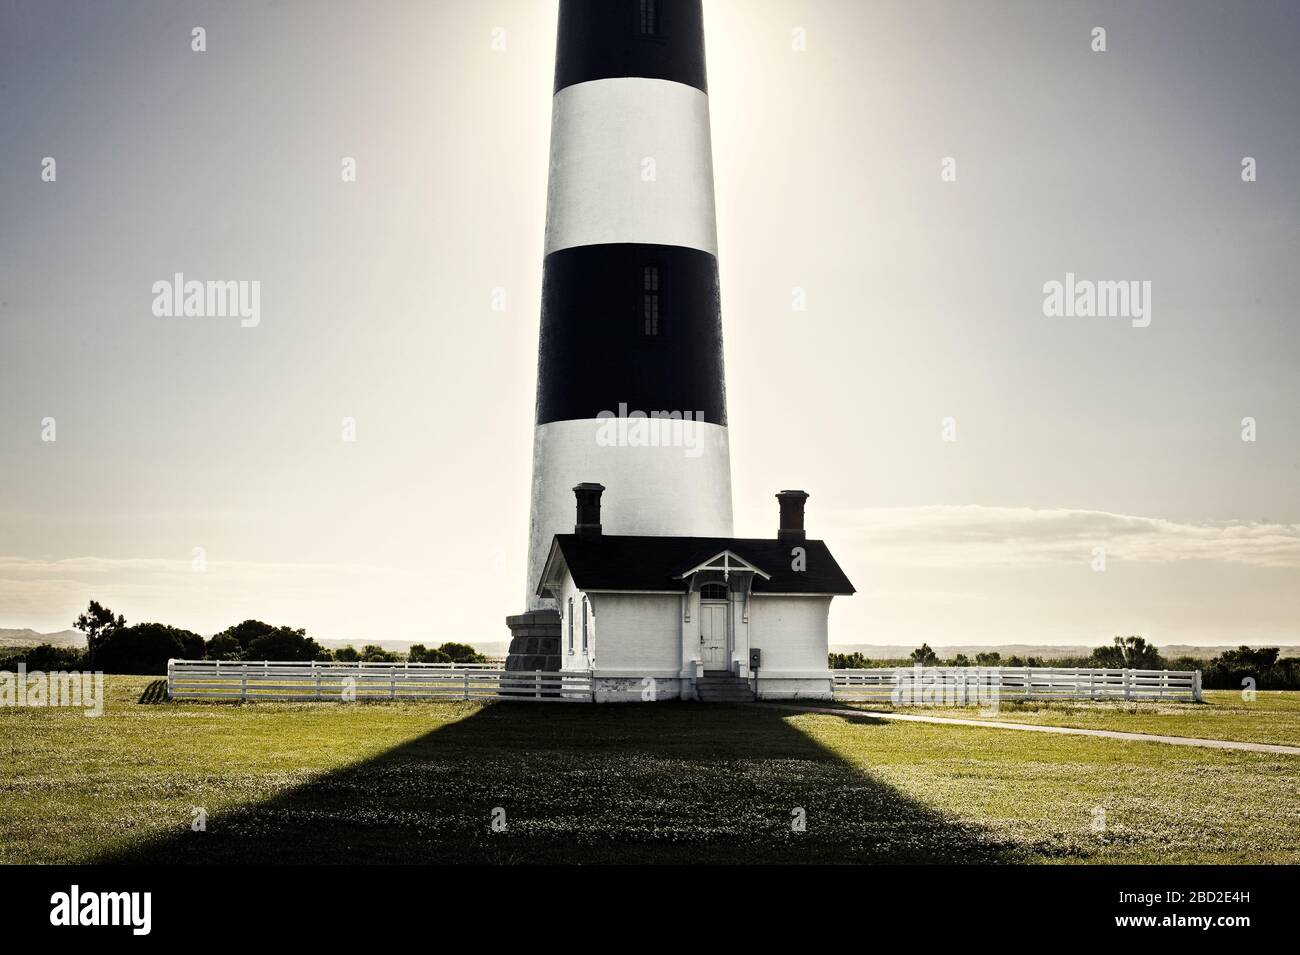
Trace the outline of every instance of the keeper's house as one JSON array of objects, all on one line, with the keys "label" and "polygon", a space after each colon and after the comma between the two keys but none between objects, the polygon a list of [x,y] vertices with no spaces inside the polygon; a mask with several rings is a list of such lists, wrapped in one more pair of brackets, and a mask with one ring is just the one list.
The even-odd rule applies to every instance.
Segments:
[{"label": "keeper's house", "polygon": [[600,522],[601,484],[576,486],[577,520],[574,533],[554,535],[537,589],[538,596],[555,600],[561,618],[561,669],[592,671],[596,701],[648,701],[678,698],[726,701],[751,699],[832,699],[832,678],[828,666],[828,613],[833,596],[854,594],[854,589],[822,540],[806,540],[804,526],[805,491],[779,492],[781,523],[776,539],[602,535]]}]

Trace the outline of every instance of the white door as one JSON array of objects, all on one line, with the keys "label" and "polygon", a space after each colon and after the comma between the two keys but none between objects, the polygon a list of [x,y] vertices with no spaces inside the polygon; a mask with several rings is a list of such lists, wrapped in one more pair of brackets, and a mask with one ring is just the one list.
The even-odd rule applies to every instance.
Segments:
[{"label": "white door", "polygon": [[727,603],[711,603],[703,602],[700,609],[701,645],[701,659],[706,670],[730,670],[727,635]]}]

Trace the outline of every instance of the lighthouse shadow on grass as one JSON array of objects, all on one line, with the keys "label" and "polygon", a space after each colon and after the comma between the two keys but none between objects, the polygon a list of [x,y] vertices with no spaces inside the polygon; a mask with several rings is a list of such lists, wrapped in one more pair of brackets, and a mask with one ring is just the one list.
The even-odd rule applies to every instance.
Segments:
[{"label": "lighthouse shadow on grass", "polygon": [[[1016,862],[1015,847],[972,825],[957,823],[837,757],[785,720],[790,714],[757,706],[714,706],[686,703],[594,707],[520,703],[491,705],[375,757],[334,771],[261,802],[211,815],[201,833],[186,828],[150,838],[95,860],[102,863],[849,863]],[[855,719],[856,733],[883,733],[881,725]]]}]

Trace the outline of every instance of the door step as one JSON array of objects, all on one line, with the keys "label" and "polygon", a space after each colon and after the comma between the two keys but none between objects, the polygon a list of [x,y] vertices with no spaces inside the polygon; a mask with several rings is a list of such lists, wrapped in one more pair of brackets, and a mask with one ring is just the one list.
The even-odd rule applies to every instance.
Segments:
[{"label": "door step", "polygon": [[696,680],[695,685],[698,697],[701,702],[735,703],[755,701],[755,695],[750,686],[749,681],[726,673],[710,673],[706,671],[703,677]]}]

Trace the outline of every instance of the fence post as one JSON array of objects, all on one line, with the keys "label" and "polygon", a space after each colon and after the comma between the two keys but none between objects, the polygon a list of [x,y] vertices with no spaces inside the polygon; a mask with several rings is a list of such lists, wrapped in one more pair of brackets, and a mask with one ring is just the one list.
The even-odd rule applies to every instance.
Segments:
[{"label": "fence post", "polygon": [[1162,670],[1161,681],[1158,691],[1158,698],[1162,700],[1165,694],[1165,691],[1168,685],[1168,670]]},{"label": "fence post", "polygon": [[1024,676],[1025,692],[1025,699],[1033,699],[1032,678],[1032,667],[1026,667]]},{"label": "fence post", "polygon": [[[470,673],[468,669],[463,670],[463,699],[467,701],[470,699]],[[500,681],[498,677],[498,691],[499,689]]]},{"label": "fence post", "polygon": [[535,699],[541,699],[541,670],[534,670],[535,680]]},{"label": "fence post", "polygon": [[390,666],[390,699],[395,699],[396,680],[395,673],[395,667]]},{"label": "fence post", "polygon": [[168,699],[172,699],[173,689],[173,678],[174,660],[170,657],[167,663],[167,693]]},{"label": "fence post", "polygon": [[1198,669],[1194,671],[1193,680],[1192,693],[1194,702],[1203,702],[1202,693],[1202,671]]},{"label": "fence post", "polygon": [[241,701],[246,701],[248,692],[248,669],[246,664],[241,665]]},{"label": "fence post", "polygon": [[1126,701],[1131,699],[1131,670],[1126,667],[1123,671],[1123,678],[1124,698]]},{"label": "fence post", "polygon": [[315,685],[315,694],[318,701],[323,699],[322,686],[322,679],[320,671],[317,666],[316,661],[312,661],[312,668]]}]

